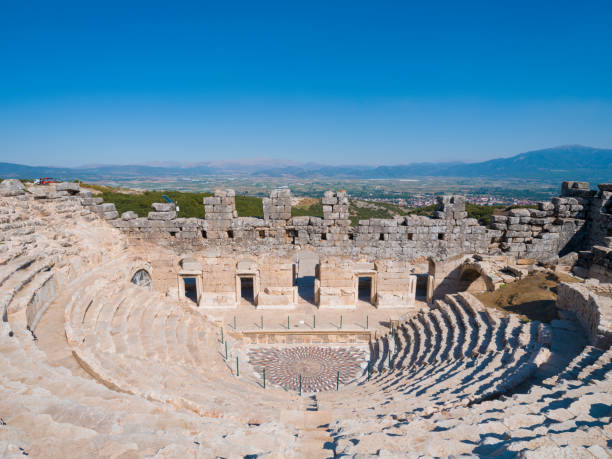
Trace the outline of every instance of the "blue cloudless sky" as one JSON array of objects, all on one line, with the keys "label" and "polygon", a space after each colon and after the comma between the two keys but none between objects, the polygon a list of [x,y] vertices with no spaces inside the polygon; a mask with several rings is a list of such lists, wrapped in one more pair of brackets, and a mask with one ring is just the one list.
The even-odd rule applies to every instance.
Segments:
[{"label": "blue cloudless sky", "polygon": [[386,164],[450,160],[477,161],[571,142],[612,148],[612,1],[427,1],[226,2],[98,1],[0,1],[0,161],[45,165],[76,165],[92,163],[143,163],[153,161],[200,161],[267,157],[338,164]]}]

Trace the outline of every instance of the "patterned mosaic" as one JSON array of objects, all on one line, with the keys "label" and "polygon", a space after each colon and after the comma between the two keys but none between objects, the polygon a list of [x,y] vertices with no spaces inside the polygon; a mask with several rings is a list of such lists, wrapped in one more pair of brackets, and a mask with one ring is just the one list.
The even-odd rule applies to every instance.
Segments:
[{"label": "patterned mosaic", "polygon": [[262,374],[265,367],[267,384],[277,385],[289,390],[298,390],[301,374],[302,392],[314,392],[335,390],[339,371],[339,384],[347,384],[362,372],[361,364],[365,359],[365,352],[353,347],[344,349],[313,346],[302,346],[286,348],[259,348],[249,351],[249,361],[256,371]]}]

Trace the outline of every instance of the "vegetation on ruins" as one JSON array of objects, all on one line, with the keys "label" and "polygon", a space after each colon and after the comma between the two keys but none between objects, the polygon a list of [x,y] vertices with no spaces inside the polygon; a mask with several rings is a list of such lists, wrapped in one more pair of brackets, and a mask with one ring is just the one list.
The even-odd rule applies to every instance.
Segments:
[{"label": "vegetation on ruins", "polygon": [[[106,203],[114,203],[119,214],[129,210],[133,211],[141,217],[146,217],[153,203],[164,202],[163,194],[179,204],[178,217],[185,218],[193,217],[202,218],[206,215],[202,201],[204,197],[212,196],[212,193],[204,193],[173,191],[142,191],[110,187],[92,184],[81,184],[85,187],[99,192]],[[388,202],[370,201],[351,199],[349,208],[351,225],[357,226],[359,220],[375,218],[388,219],[396,216],[415,215],[431,216],[436,208],[436,204],[414,208],[409,208]],[[236,195],[235,204],[239,217],[254,217],[263,218],[262,197]],[[489,225],[491,215],[509,210],[516,207],[478,205],[466,202],[466,209],[469,218],[476,218],[481,225]],[[291,217],[300,216],[323,217],[321,200],[301,206],[292,206]]]},{"label": "vegetation on ruins", "polygon": [[[153,203],[165,202],[162,196],[165,195],[177,203],[179,207],[178,218],[203,218],[206,212],[203,203],[203,197],[212,196],[212,193],[202,193],[171,191],[138,191],[107,187],[98,185],[83,184],[83,186],[100,192],[100,196],[108,203],[114,203],[119,214],[131,210],[141,217],[146,217],[151,210]],[[263,218],[262,198],[247,196],[236,196],[235,204],[239,217],[258,217]]]},{"label": "vegetation on ruins", "polygon": [[308,206],[292,206],[291,213],[292,217],[299,216],[310,216],[323,218],[322,202],[318,199],[317,202]]}]

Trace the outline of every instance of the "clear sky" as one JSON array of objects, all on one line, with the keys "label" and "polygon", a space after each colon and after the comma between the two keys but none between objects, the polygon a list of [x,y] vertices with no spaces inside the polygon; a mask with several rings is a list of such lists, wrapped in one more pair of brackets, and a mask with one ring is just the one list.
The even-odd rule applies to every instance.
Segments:
[{"label": "clear sky", "polygon": [[251,2],[225,1],[49,1],[7,0],[0,3],[0,161],[39,165],[123,164],[156,161],[199,161],[266,157],[339,164],[384,164],[450,160],[476,161],[569,143],[612,148],[612,1],[598,1],[366,1]]}]

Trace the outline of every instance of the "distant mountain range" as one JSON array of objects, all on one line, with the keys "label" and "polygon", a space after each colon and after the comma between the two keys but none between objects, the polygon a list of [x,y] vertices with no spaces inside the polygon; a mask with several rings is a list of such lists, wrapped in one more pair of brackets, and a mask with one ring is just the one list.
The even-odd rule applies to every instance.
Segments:
[{"label": "distant mountain range", "polygon": [[594,182],[612,182],[612,149],[603,149],[577,145],[568,145],[523,153],[510,157],[474,163],[453,162],[439,163],[417,163],[389,166],[330,166],[319,164],[276,160],[214,161],[198,163],[154,163],[139,165],[91,165],[75,168],[40,167],[0,162],[0,178],[35,178],[47,176],[68,180],[78,179],[88,181],[160,178],[193,178],[215,175],[229,176],[234,175],[258,177],[280,177],[305,179],[324,178],[393,179],[427,177],[481,177],[506,179],[511,178],[539,180],[545,182],[557,182],[561,180],[582,180]]}]

